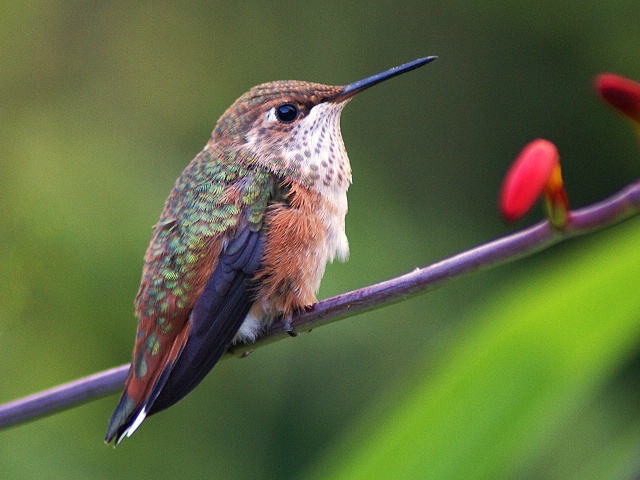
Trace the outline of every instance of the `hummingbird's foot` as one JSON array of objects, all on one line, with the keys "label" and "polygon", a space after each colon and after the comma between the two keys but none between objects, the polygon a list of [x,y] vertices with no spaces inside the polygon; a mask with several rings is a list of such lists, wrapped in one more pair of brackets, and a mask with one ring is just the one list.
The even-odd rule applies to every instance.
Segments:
[{"label": "hummingbird's foot", "polygon": [[293,314],[289,313],[283,318],[283,323],[284,329],[289,336],[293,337],[297,337],[299,335],[298,334],[294,332],[292,322],[292,315]]}]

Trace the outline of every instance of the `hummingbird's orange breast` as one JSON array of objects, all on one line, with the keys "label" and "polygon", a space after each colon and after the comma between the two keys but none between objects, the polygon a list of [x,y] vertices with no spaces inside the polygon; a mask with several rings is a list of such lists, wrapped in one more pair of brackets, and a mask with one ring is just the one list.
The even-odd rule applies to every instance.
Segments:
[{"label": "hummingbird's orange breast", "polygon": [[277,204],[271,207],[266,216],[267,234],[263,258],[263,267],[257,275],[259,279],[259,288],[256,299],[265,314],[272,319],[275,315],[286,315],[316,302],[316,296],[327,262],[333,260],[337,251],[346,249],[346,237],[344,233],[344,217],[347,211],[315,191],[292,183],[287,199],[288,203]]}]

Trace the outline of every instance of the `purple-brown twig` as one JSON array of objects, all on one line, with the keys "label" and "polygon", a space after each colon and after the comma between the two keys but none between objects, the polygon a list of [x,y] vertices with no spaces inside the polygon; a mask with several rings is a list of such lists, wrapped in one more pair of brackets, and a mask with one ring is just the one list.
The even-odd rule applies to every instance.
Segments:
[{"label": "purple-brown twig", "polygon": [[[479,270],[497,266],[541,250],[561,241],[613,225],[640,213],[640,182],[636,182],[604,200],[587,207],[570,212],[566,226],[562,229],[553,228],[549,221],[543,221],[523,230],[463,252],[428,266],[389,280],[320,301],[307,311],[295,315],[291,324],[295,332],[304,332],[338,320],[404,300],[416,294],[430,291],[449,281]],[[42,417],[114,393],[122,388],[129,366],[127,364],[95,374],[7,403],[0,406],[0,429]],[[240,355],[272,342],[289,337],[282,322],[276,322],[251,345],[237,345],[231,348],[226,356]]]}]

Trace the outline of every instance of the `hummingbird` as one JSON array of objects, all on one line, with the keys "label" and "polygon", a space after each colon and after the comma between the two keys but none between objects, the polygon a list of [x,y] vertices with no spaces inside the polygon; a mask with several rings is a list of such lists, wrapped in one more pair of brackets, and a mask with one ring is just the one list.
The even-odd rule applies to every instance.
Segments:
[{"label": "hummingbird", "polygon": [[146,417],[169,407],[193,391],[231,345],[237,342],[253,342],[261,331],[277,319],[283,319],[286,331],[295,336],[291,322],[294,313],[316,303],[316,295],[328,261],[347,259],[349,250],[345,229],[348,188],[353,177],[340,129],[340,114],[353,95],[383,81],[425,65],[436,58],[430,55],[344,86],[334,86],[298,81],[277,81],[256,86],[237,99],[219,119],[206,146],[181,173],[167,199],[145,254],[141,283],[135,299],[135,311],[138,323],[131,363],[123,392],[109,423],[105,443],[131,436]]}]

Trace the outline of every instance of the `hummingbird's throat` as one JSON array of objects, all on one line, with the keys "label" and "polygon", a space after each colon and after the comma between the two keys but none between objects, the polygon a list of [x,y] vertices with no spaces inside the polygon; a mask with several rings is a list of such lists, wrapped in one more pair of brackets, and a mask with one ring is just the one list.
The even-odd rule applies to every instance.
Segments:
[{"label": "hummingbird's throat", "polygon": [[340,115],[345,103],[324,102],[314,106],[307,115],[294,124],[285,126],[276,124],[277,120],[268,112],[263,119],[263,132],[269,132],[269,137],[249,138],[249,143],[255,146],[261,145],[262,155],[257,156],[269,168],[275,172],[282,173],[288,178],[304,186],[320,192],[346,192],[351,182],[351,169],[340,129]]},{"label": "hummingbird's throat", "polygon": [[292,134],[292,146],[286,153],[293,165],[299,164],[302,174],[306,174],[308,181],[313,182],[314,186],[321,190],[336,188],[340,190],[346,190],[351,182],[351,168],[340,130],[340,117],[344,104],[322,103],[312,108],[308,115],[299,122]]}]

